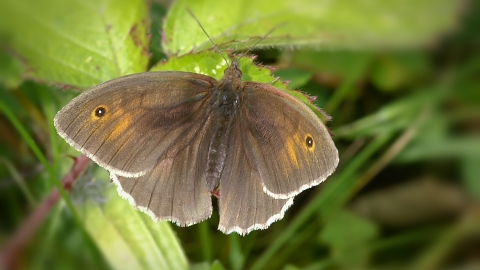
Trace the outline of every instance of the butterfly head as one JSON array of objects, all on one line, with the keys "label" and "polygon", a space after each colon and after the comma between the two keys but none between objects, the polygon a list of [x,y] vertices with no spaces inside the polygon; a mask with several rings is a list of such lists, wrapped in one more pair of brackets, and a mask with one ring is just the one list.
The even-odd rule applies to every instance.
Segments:
[{"label": "butterfly head", "polygon": [[231,65],[225,69],[224,74],[224,81],[225,79],[230,80],[238,80],[242,78],[242,72],[240,69],[239,65],[239,61],[236,57],[234,60],[233,58]]}]

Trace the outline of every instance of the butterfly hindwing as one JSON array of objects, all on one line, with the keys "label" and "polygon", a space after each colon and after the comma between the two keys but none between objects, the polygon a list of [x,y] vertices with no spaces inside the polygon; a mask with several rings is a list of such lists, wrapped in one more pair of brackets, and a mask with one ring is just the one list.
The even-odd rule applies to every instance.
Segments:
[{"label": "butterfly hindwing", "polygon": [[152,170],[137,178],[130,178],[112,175],[112,179],[119,185],[120,194],[128,199],[134,206],[147,213],[155,220],[168,220],[174,222],[180,226],[188,226],[209,218],[212,212],[211,195],[206,186],[206,165],[211,127],[211,119],[206,112],[199,113],[192,125],[179,136],[164,153]]},{"label": "butterfly hindwing", "polygon": [[219,229],[225,233],[230,233],[234,231],[242,235],[246,234],[253,230],[261,229],[265,229],[272,223],[282,218],[286,210],[290,207],[293,202],[293,198],[283,199],[276,199],[266,194],[262,189],[262,184],[261,177],[256,167],[254,158],[247,152],[246,147],[245,135],[242,123],[244,119],[238,119],[232,123],[232,127],[229,138],[227,155],[225,165],[221,177],[219,188],[219,210],[220,218]]}]

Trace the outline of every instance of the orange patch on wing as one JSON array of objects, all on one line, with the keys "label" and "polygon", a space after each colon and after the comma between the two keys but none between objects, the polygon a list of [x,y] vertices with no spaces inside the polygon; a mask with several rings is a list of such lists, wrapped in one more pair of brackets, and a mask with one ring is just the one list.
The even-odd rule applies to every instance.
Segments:
[{"label": "orange patch on wing", "polygon": [[297,167],[299,167],[298,161],[295,149],[296,144],[298,144],[298,134],[295,134],[294,136],[287,139],[286,142],[286,147],[289,159],[289,161],[295,165]]},{"label": "orange patch on wing", "polygon": [[116,138],[122,134],[127,128],[131,126],[132,120],[132,119],[131,115],[126,114],[121,116],[122,119],[121,120],[113,129],[111,133],[107,139],[112,139]]}]

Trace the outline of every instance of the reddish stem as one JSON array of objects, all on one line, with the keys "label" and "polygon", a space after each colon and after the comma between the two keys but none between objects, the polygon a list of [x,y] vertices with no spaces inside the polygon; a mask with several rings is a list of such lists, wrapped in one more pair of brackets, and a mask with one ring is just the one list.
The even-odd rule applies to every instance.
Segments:
[{"label": "reddish stem", "polygon": [[[51,209],[58,201],[61,197],[59,191],[55,188],[42,202],[14,234],[8,242],[4,249],[0,253],[0,269],[14,269],[17,264],[17,260],[23,248],[28,242]],[[87,166],[90,160],[89,158],[84,155],[80,155],[75,161],[72,167],[68,173],[62,180],[62,184],[65,190],[70,191],[73,183]]]}]

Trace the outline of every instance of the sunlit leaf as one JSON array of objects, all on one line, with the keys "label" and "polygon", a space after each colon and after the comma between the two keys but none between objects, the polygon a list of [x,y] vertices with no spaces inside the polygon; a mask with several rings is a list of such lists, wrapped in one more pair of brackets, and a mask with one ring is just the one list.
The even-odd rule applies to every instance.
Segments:
[{"label": "sunlit leaf", "polygon": [[261,41],[259,47],[286,46],[303,46],[337,48],[371,48],[400,47],[423,44],[429,42],[441,33],[455,26],[461,1],[431,0],[350,1],[346,0],[332,1],[304,0],[300,1],[278,0],[261,1],[249,0],[237,1],[191,0],[175,1],[169,12],[166,20],[163,44],[165,52],[170,55],[177,54],[181,55],[193,51],[200,51],[214,46],[186,9],[190,9],[214,41],[223,49],[247,49],[272,30],[276,30]]},{"label": "sunlit leaf", "polygon": [[107,80],[123,75],[147,70],[148,58],[148,42],[147,35],[148,21],[146,4],[141,0],[130,1],[126,0],[118,1],[95,0],[79,1],[47,0],[43,1],[28,0],[0,1],[0,35],[8,47],[15,51],[27,67],[27,76],[33,79],[61,85],[66,85],[84,89]]}]

